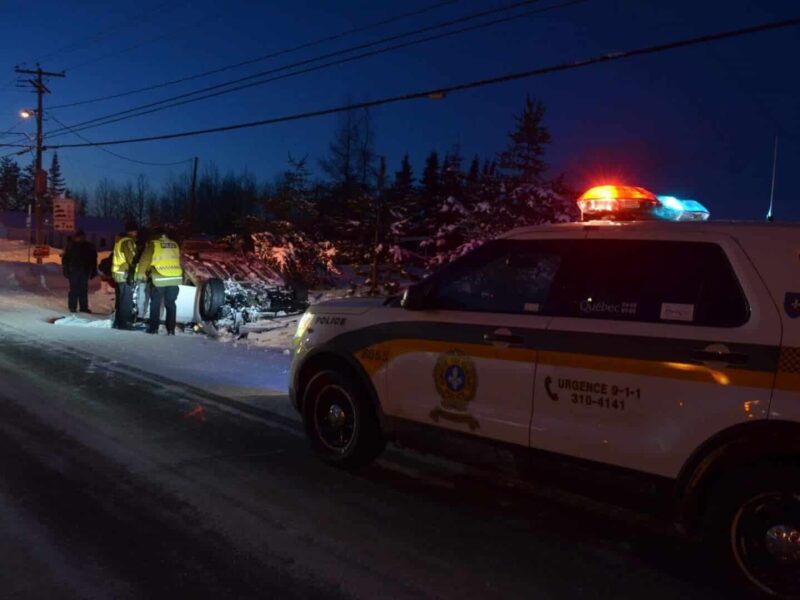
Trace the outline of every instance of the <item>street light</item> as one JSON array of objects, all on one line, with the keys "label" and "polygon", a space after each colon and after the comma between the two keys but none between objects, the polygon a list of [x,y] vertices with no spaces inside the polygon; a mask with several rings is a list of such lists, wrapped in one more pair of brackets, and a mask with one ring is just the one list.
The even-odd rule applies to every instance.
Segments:
[{"label": "street light", "polygon": [[23,119],[27,119],[34,115],[34,111],[31,109],[22,109],[19,114]]}]

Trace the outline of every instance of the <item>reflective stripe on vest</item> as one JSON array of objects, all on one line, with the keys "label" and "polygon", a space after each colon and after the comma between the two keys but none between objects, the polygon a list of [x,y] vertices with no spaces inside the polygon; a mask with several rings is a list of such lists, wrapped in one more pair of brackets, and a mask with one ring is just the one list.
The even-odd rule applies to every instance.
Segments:
[{"label": "reflective stripe on vest", "polygon": [[165,236],[153,241],[153,252],[151,264],[151,277],[155,283],[162,282],[166,280],[175,280],[169,282],[178,285],[182,279],[183,273],[180,260],[180,250],[178,244]]},{"label": "reflective stripe on vest", "polygon": [[112,274],[117,280],[117,276],[122,278],[122,280],[127,279],[128,270],[130,266],[123,251],[123,246],[126,244],[133,244],[135,243],[133,238],[129,236],[122,236],[114,244],[112,259]]}]

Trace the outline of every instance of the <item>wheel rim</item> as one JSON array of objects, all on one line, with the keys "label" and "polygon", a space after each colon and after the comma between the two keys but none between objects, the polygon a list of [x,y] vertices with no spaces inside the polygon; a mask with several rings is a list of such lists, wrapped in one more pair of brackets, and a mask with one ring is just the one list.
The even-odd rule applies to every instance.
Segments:
[{"label": "wheel rim", "polygon": [[800,593],[800,495],[776,492],[759,495],[746,502],[737,513],[732,524],[731,539],[736,560],[747,577],[766,592],[783,596],[797,597]]},{"label": "wheel rim", "polygon": [[314,424],[320,440],[327,448],[343,455],[354,441],[357,428],[356,412],[353,401],[349,393],[339,385],[325,385],[316,395],[314,407]]},{"label": "wheel rim", "polygon": [[211,314],[212,297],[211,299],[212,294],[210,294],[208,290],[204,288],[204,292],[202,299],[203,309],[204,315],[208,318],[215,316]]}]

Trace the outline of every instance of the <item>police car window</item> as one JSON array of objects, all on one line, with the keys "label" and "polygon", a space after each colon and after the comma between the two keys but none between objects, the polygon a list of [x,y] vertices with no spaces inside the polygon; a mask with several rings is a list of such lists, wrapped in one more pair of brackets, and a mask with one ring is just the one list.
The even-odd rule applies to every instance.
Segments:
[{"label": "police car window", "polygon": [[428,298],[431,309],[538,314],[545,302],[551,285],[560,264],[560,255],[556,247],[534,242],[500,241],[448,269],[433,288]]},{"label": "police car window", "polygon": [[749,308],[738,281],[722,249],[711,243],[637,240],[579,240],[574,243],[554,284],[545,310],[549,314],[574,317],[688,324],[717,327],[733,327],[743,324],[749,316]]}]

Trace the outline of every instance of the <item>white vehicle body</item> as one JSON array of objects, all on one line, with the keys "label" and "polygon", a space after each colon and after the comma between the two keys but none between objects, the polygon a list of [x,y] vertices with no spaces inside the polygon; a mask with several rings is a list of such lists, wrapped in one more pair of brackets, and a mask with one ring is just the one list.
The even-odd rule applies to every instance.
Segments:
[{"label": "white vehicle body", "polygon": [[[796,470],[800,453],[800,226],[766,223],[640,221],[636,222],[587,222],[519,229],[450,265],[408,291],[404,301],[363,299],[330,301],[310,307],[298,329],[290,383],[292,398],[313,436],[326,415],[316,413],[309,404],[356,379],[374,405],[384,438],[404,443],[422,431],[427,437],[482,442],[521,456],[535,453],[645,475],[669,484],[681,522],[693,527],[702,519],[711,487],[744,467],[767,464]],[[800,563],[800,522],[776,525],[767,531],[782,557]],[[314,376],[326,369],[348,374],[340,382],[314,388]],[[773,592],[772,585],[742,569],[763,590]],[[339,404],[331,407],[330,423],[339,422]],[[504,269],[517,278],[503,279]]]},{"label": "white vehicle body", "polygon": [[[193,285],[180,285],[178,295],[176,299],[176,322],[184,325],[191,324],[201,324],[208,334],[216,334],[216,320],[221,316],[223,306],[225,302],[225,286],[222,280],[215,278],[210,278],[199,282],[197,286]],[[148,288],[148,284],[142,282],[137,284],[134,294],[134,301],[137,318],[145,320],[149,319],[150,307]],[[165,321],[166,313],[162,303],[160,321]]]},{"label": "white vehicle body", "polygon": [[[200,315],[199,305],[200,301],[200,288],[190,285],[179,285],[179,293],[176,300],[176,321],[181,324],[202,323],[203,319]],[[147,284],[142,282],[137,285],[135,296],[136,315],[141,319],[148,319],[150,314],[150,307],[149,296],[147,292]],[[161,321],[165,320],[165,310],[162,303],[161,312]]]}]

